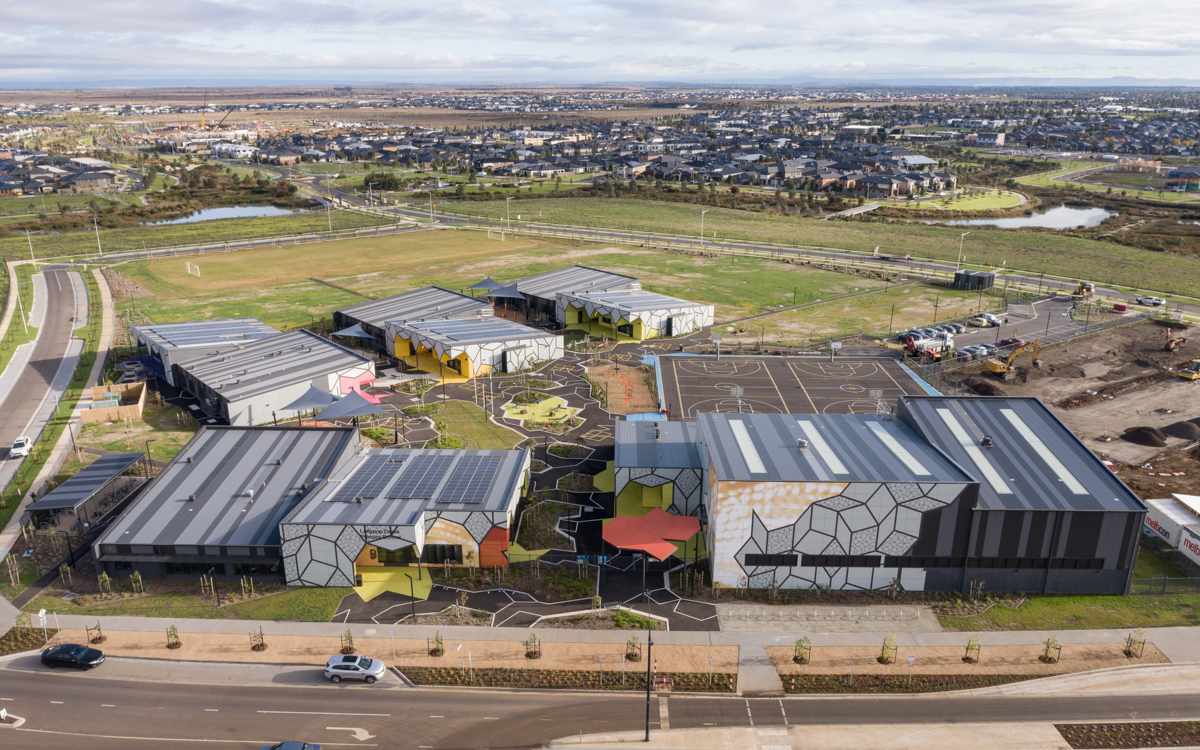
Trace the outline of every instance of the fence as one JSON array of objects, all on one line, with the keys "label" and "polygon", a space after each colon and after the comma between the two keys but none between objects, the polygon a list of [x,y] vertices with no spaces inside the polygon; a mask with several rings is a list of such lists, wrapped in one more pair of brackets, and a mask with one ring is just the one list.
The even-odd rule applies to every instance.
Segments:
[{"label": "fence", "polygon": [[[946,394],[964,392],[964,386],[956,380],[951,379],[950,374],[972,367],[978,367],[980,362],[956,358],[937,362],[928,363],[915,359],[909,361],[910,369],[919,377],[937,390]],[[1075,333],[1070,332],[1054,334],[1041,338],[1042,346],[1063,341],[1074,340],[1106,331],[1139,323],[1154,318],[1153,313],[1138,313],[1118,319],[1087,326],[1083,332]],[[992,357],[1004,358],[1015,349],[1016,345],[1000,346]]]},{"label": "fence", "polygon": [[1160,578],[1132,579],[1130,593],[1135,594],[1200,593],[1200,578],[1193,577],[1189,578],[1173,578],[1165,577]]}]

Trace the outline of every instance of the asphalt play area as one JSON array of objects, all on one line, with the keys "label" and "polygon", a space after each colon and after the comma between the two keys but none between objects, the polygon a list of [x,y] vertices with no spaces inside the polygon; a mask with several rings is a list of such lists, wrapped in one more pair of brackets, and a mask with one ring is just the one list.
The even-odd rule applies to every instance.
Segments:
[{"label": "asphalt play area", "polygon": [[876,413],[878,399],[893,403],[899,395],[922,395],[927,393],[917,379],[898,363],[891,359],[840,357],[833,360],[815,357],[754,357],[723,355],[718,362],[716,356],[662,356],[658,358],[664,398],[672,419],[694,419],[698,413],[723,412],[787,413]]}]

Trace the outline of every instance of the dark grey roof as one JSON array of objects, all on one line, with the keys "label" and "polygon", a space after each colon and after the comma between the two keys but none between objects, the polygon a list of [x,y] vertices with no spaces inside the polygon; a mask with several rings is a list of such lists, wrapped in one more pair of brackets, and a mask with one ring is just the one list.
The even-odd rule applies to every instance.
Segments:
[{"label": "dark grey roof", "polygon": [[[697,417],[701,459],[711,462],[720,480],[750,481],[863,482],[972,482],[971,477],[930,444],[914,429],[898,420],[871,415],[837,414],[733,414],[703,413]],[[807,447],[798,447],[801,439],[807,440]]]},{"label": "dark grey roof", "polygon": [[492,306],[489,301],[435,286],[428,286],[378,300],[373,300],[344,308],[338,311],[342,316],[382,329],[386,322],[440,318],[474,317],[492,314]]},{"label": "dark grey roof", "polygon": [[[978,508],[986,510],[1054,510],[1145,511],[1145,505],[1037,398],[901,396],[897,415],[953,459],[980,483]],[[993,447],[981,447],[980,440],[985,436],[992,437]]]},{"label": "dark grey roof", "polygon": [[143,453],[122,453],[101,456],[55,489],[28,507],[28,511],[69,509],[77,508],[114,479],[143,457]]},{"label": "dark grey roof", "polygon": [[362,451],[346,464],[285,521],[290,524],[391,525],[413,525],[424,510],[445,511],[495,511],[507,509],[522,484],[530,453],[525,450],[430,450],[385,449]]},{"label": "dark grey roof", "polygon": [[665,420],[660,422],[620,421],[616,423],[615,468],[702,468],[696,446],[696,422],[670,422]]},{"label": "dark grey roof", "polygon": [[299,383],[309,382],[317,377],[359,366],[373,368],[372,360],[304,329],[294,331],[244,345],[217,355],[193,361],[180,367],[229,402],[234,402]]},{"label": "dark grey roof", "polygon": [[521,293],[539,298],[554,300],[558,292],[571,293],[579,293],[632,288],[638,282],[637,278],[579,265],[568,267],[520,279],[515,284]]},{"label": "dark grey roof", "polygon": [[237,318],[173,323],[155,323],[130,326],[131,330],[141,339],[165,350],[219,346],[228,346],[278,335],[280,331],[254,318]]},{"label": "dark grey roof", "polygon": [[252,546],[280,544],[278,525],[301,501],[302,484],[310,489],[333,472],[339,459],[357,448],[357,430],[353,428],[327,428],[221,427],[205,426],[158,475],[101,539],[99,544],[160,545],[225,545]]}]

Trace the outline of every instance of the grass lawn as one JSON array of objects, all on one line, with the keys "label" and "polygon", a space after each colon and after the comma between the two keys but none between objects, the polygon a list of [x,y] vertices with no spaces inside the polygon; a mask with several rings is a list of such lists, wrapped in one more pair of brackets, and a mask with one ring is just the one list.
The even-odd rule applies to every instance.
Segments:
[{"label": "grass lawn", "polygon": [[[132,429],[127,429],[124,423],[96,424],[86,425],[76,439],[78,445],[100,448],[116,452],[146,452],[146,440],[152,440],[150,446],[151,458],[161,462],[173,458],[194,435],[197,429],[195,421],[178,407],[172,405],[158,406],[147,403],[142,420],[135,420]],[[181,421],[177,420],[178,416],[187,417]]]},{"label": "grass lawn", "polygon": [[[6,564],[0,565],[0,597],[10,601],[36,581],[38,577],[36,567],[33,563],[23,560],[18,560],[17,564],[18,568],[19,583],[15,586],[11,585],[11,581]],[[18,550],[24,548],[19,546]]]},{"label": "grass lawn", "polygon": [[318,278],[374,299],[430,284],[461,290],[489,275],[503,282],[579,263],[638,277],[647,289],[717,306],[717,320],[726,320],[753,314],[758,308],[807,302],[882,285],[881,281],[754,258],[730,260],[694,258],[664,251],[578,245],[574,243],[510,237],[506,242],[490,240],[481,232],[450,231],[361,239],[315,245],[257,249],[200,258],[202,277],[188,276],[183,259],[160,259],[120,265],[117,269],[157,296],[136,300],[136,306],[158,322],[252,315],[274,325],[299,326],[338,308],[362,301],[362,297],[309,280]]},{"label": "grass lawn", "polygon": [[[630,199],[582,198],[578,199],[524,200],[512,207],[513,215],[542,216],[545,221],[563,224],[612,228],[618,230],[658,231],[695,237],[699,228],[700,210],[707,210],[705,233],[716,232],[717,239],[732,238],[803,246],[841,249],[870,254],[877,246],[882,253],[955,261],[961,229],[920,224],[898,224],[869,221],[824,221],[686,204]],[[1101,283],[1142,283],[1170,293],[1200,294],[1200,259],[1160,253],[1053,232],[974,227],[963,249],[966,260],[972,267],[989,266],[1012,268],[1076,278],[1082,269],[1087,269],[1090,280]],[[504,216],[504,201],[452,206],[459,213],[497,218]]]},{"label": "grass lawn", "polygon": [[[1011,208],[1020,204],[1022,198],[1019,194],[1008,191],[989,191],[985,193],[976,193],[961,197],[947,198],[929,201],[921,201],[903,202],[899,205],[908,208],[929,208],[935,206],[946,211],[976,211]],[[884,205],[892,206],[896,204],[889,203]]]},{"label": "grass lawn", "polygon": [[1200,594],[1150,596],[1092,596],[1034,597],[1015,610],[999,604],[981,615],[960,618],[946,617],[939,618],[943,627],[956,631],[1119,629],[1200,625]]},{"label": "grass lawn", "polygon": [[[11,360],[18,346],[32,341],[37,334],[38,328],[22,324],[22,307],[18,305],[0,346],[0,371],[1,373]],[[33,265],[29,264],[16,267],[20,297],[26,319],[33,307],[34,285],[30,282],[34,273]],[[8,292],[9,276],[6,270],[0,270],[0,275],[4,280],[5,296]],[[3,296],[6,302],[8,297]]]},{"label": "grass lawn", "polygon": [[[49,613],[72,614],[94,616],[134,616],[180,618],[223,619],[227,617],[223,610],[183,593],[173,592],[99,602],[86,606],[80,606],[56,597],[46,596],[37,596],[22,609],[33,614],[44,608]],[[148,586],[153,587],[153,580],[147,579]]]},{"label": "grass lawn", "polygon": [[1158,578],[1179,578],[1186,577],[1185,573],[1177,569],[1145,547],[1140,546],[1133,575],[1133,579]]},{"label": "grass lawn", "polygon": [[[967,315],[977,311],[978,294],[938,286],[911,284],[878,291],[874,293],[793,311],[778,313],[740,322],[737,327],[747,331],[747,342],[757,341],[760,335],[766,343],[797,344],[834,335],[862,332],[884,334],[891,320],[893,332]],[[994,297],[984,296],[982,303],[985,310],[999,304]],[[730,332],[726,338],[739,339]],[[892,319],[893,304],[896,313]]]},{"label": "grass lawn", "polygon": [[87,207],[93,200],[102,208],[115,203],[99,195],[52,195],[43,197],[31,197],[27,196],[4,198],[0,198],[0,214],[32,214],[45,213],[52,216],[58,214],[60,205],[64,205],[73,210],[79,210]]},{"label": "grass lawn", "polygon": [[[329,622],[342,598],[352,590],[347,588],[319,588],[297,587],[283,592],[219,608],[185,593],[172,592],[98,602],[84,606],[78,606],[57,597],[36,596],[23,610],[35,613],[43,608],[48,612],[94,616],[135,616],[177,618],[228,619]],[[218,581],[218,588],[229,588],[237,585],[235,581]],[[153,589],[154,579],[146,579],[147,586]]]},{"label": "grass lawn", "polygon": [[[1117,173],[1103,172],[1087,176],[1087,182],[1065,182],[1061,178],[1072,173],[1100,167],[1111,166],[1111,162],[1073,162],[1066,169],[1017,178],[1017,183],[1073,189],[1081,187],[1090,192],[1105,192],[1109,189],[1107,185],[1091,184],[1097,181],[1115,182],[1109,179],[1110,175],[1117,178],[1116,184],[1125,184]],[[1118,187],[1118,191],[1124,190],[1126,195],[1168,201],[1185,201],[1196,200],[1193,194],[1167,193]],[[1145,175],[1141,175],[1141,185],[1145,185]]]},{"label": "grass lawn", "polygon": [[[101,245],[106,253],[199,243],[211,243],[326,231],[330,220],[324,212],[306,212],[282,216],[218,220],[162,226],[131,226],[114,229],[100,229]],[[96,255],[96,235],[90,231],[76,231],[59,234],[34,236],[33,246],[36,257],[87,257]],[[392,223],[388,218],[348,211],[338,211],[330,214],[334,230],[360,228]],[[17,238],[0,239],[0,257],[7,259],[29,258],[29,246],[24,235]]]},{"label": "grass lawn", "polygon": [[439,430],[462,440],[464,448],[480,450],[503,450],[515,448],[523,439],[521,435],[507,428],[485,420],[485,411],[480,407],[465,401],[451,400],[444,403],[443,408],[434,418]]},{"label": "grass lawn", "polygon": [[354,589],[334,587],[325,588],[311,587],[292,587],[284,592],[232,605],[227,608],[237,619],[305,622],[329,622],[342,598],[351,593]]}]

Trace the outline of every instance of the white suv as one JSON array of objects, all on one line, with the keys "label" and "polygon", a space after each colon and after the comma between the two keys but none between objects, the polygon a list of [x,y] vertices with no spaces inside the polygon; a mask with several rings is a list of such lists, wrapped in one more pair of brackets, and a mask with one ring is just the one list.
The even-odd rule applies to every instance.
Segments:
[{"label": "white suv", "polygon": [[15,439],[10,451],[9,458],[18,458],[28,456],[32,448],[33,442],[28,436],[22,436]]},{"label": "white suv", "polygon": [[344,679],[356,679],[363,680],[368,684],[373,684],[384,675],[386,668],[385,664],[380,660],[352,655],[333,656],[328,660],[325,670],[325,676],[335,683],[339,683]]}]

